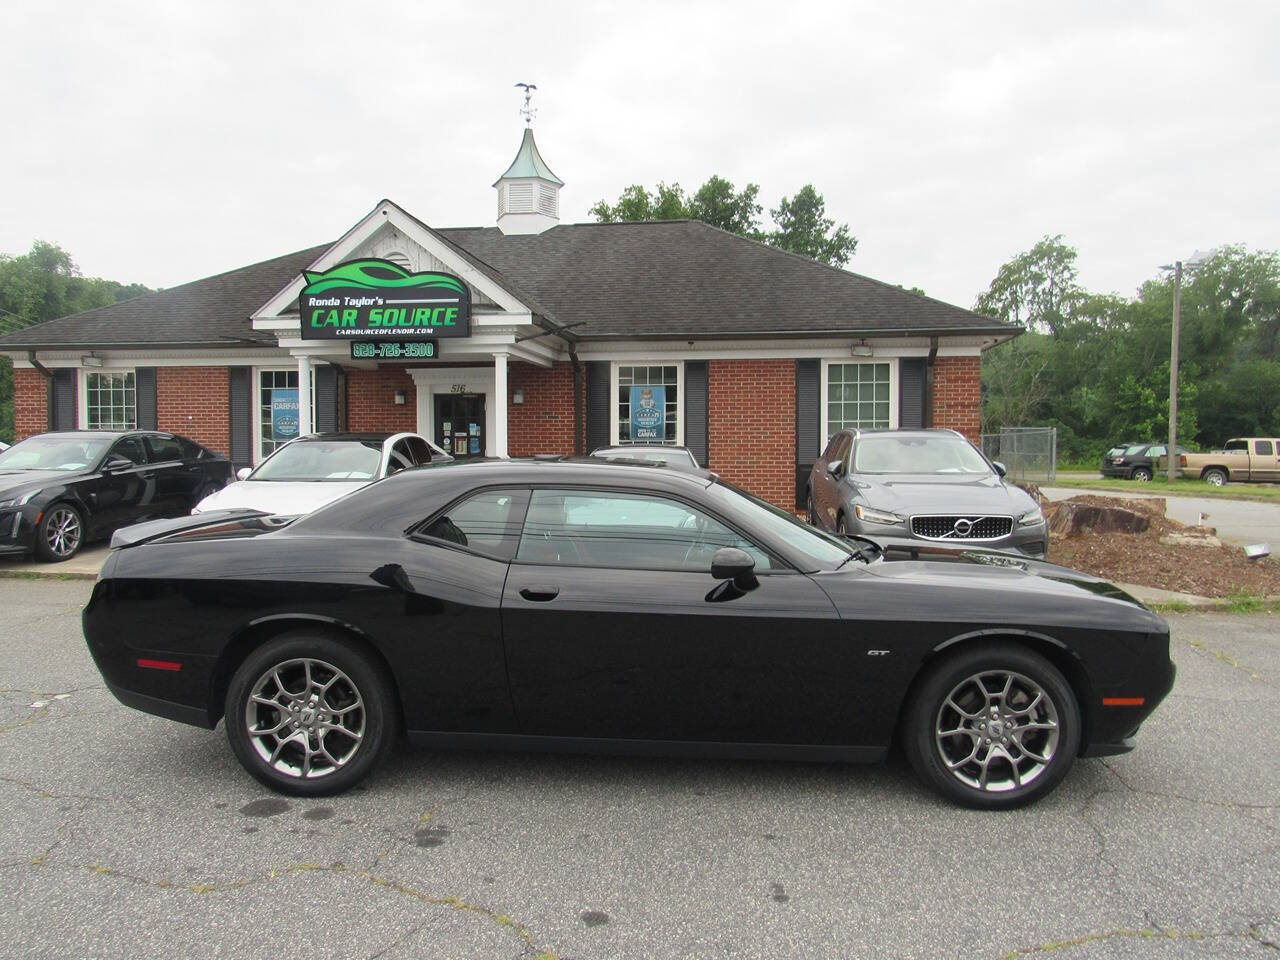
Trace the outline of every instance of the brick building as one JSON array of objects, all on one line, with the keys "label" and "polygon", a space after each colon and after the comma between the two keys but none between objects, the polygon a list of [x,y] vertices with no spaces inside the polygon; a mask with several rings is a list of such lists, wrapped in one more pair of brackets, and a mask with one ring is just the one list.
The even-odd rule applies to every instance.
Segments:
[{"label": "brick building", "polygon": [[[52,429],[138,426],[184,434],[247,466],[261,460],[289,435],[278,433],[273,400],[286,393],[297,400],[297,430],[415,430],[462,457],[573,453],[648,436],[689,447],[708,468],[780,505],[794,505],[802,481],[830,434],[841,427],[948,426],[978,439],[980,354],[1021,330],[963,309],[690,221],[563,225],[558,222],[559,179],[547,168],[528,128],[515,161],[497,182],[499,220],[492,227],[434,228],[386,199],[335,241],[114,305],[47,322],[0,338],[0,352],[14,360],[17,437]],[[438,340],[431,360],[356,360],[350,341],[306,339],[298,306],[305,271],[321,272],[359,258],[384,260],[412,273],[440,272],[464,282],[471,304],[469,336]],[[643,428],[632,401],[650,405]]]}]

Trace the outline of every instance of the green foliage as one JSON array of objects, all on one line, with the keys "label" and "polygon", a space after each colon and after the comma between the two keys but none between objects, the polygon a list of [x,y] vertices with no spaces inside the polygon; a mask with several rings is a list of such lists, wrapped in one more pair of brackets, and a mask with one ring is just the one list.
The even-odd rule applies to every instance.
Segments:
[{"label": "green foliage", "polygon": [[[58,245],[36,240],[28,253],[20,256],[0,255],[0,335],[22,329],[33,324],[132,298],[150,292],[149,288],[139,284],[124,285],[112,280],[84,277],[67,252]],[[14,434],[13,382],[12,366],[8,358],[0,358],[0,439],[11,440]]]},{"label": "green foliage", "polygon": [[834,220],[825,216],[825,200],[811,184],[803,186],[793,198],[783,197],[777,208],[769,210],[776,229],[762,232],[760,228],[761,205],[758,201],[759,186],[750,182],[739,192],[728,179],[713,174],[693,195],[686,195],[680,185],[660,183],[652,194],[642,185],[634,184],[624,189],[614,205],[600,199],[589,211],[598,222],[649,221],[673,219],[696,219],[713,226],[836,266],[844,266],[856,250],[857,239],[851,235],[847,224],[836,225]]},{"label": "green foliage", "polygon": [[[983,355],[983,429],[990,432],[1007,425],[1056,425],[1059,429],[1059,458],[1096,463],[1111,444],[1167,438],[1170,343],[1174,293],[1172,276],[1161,275],[1144,282],[1134,299],[1090,293],[1079,286],[1075,269],[1076,253],[1058,236],[1049,236],[1003,266],[974,306],[978,311],[1028,326],[1028,333]],[[1178,438],[1189,447],[1217,445],[1232,436],[1274,433],[1280,428],[1280,356],[1280,256],[1271,252],[1250,252],[1241,247],[1225,247],[1200,268],[1183,276]]]},{"label": "green foliage", "polygon": [[847,223],[836,227],[834,220],[825,217],[825,202],[811,184],[807,184],[792,198],[783,197],[778,208],[769,211],[778,229],[769,234],[767,240],[771,245],[836,266],[843,266],[856,251],[857,239],[850,234]]}]

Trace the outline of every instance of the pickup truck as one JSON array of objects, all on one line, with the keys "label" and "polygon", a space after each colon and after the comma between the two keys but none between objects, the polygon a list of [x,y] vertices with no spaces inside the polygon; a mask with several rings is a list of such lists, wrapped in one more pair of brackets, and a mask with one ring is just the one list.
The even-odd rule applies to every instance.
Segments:
[{"label": "pickup truck", "polygon": [[1180,477],[1201,479],[1215,486],[1222,486],[1229,481],[1259,481],[1280,482],[1280,438],[1234,438],[1226,442],[1223,449],[1204,453],[1182,453],[1178,459]]}]

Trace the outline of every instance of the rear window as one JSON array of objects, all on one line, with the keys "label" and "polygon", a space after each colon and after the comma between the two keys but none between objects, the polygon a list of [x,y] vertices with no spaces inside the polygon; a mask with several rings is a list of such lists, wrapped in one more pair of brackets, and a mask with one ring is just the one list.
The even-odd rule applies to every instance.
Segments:
[{"label": "rear window", "polygon": [[155,435],[148,435],[147,440],[151,448],[152,456],[152,462],[161,463],[184,460],[181,446],[175,438],[169,436]]},{"label": "rear window", "polygon": [[1273,455],[1273,451],[1272,441],[1268,440],[1260,440],[1255,442],[1255,451],[1256,455],[1269,456]]}]

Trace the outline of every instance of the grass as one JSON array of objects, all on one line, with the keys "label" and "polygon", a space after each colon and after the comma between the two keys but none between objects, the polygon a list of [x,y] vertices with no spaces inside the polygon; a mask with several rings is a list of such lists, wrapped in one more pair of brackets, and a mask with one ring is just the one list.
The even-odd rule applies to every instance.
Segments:
[{"label": "grass", "polygon": [[1235,614],[1280,613],[1280,600],[1253,595],[1242,591],[1207,606],[1198,606],[1179,601],[1165,603],[1147,604],[1154,612],[1162,614],[1191,613],[1231,613]]},{"label": "grass", "polygon": [[1170,484],[1165,476],[1160,476],[1146,482],[1115,478],[1104,478],[1099,476],[1096,470],[1086,473],[1077,473],[1059,469],[1052,485],[1087,490],[1122,491],[1133,493],[1145,493],[1163,496],[1192,496],[1210,499],[1241,500],[1274,503],[1280,503],[1280,485],[1265,483],[1237,483],[1218,488],[1198,479],[1180,479]]}]

